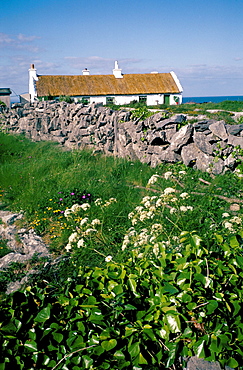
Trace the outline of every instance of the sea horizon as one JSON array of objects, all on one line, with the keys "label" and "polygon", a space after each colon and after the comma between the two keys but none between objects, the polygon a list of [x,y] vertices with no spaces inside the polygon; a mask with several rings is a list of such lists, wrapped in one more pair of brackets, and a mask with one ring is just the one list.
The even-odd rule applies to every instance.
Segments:
[{"label": "sea horizon", "polygon": [[218,103],[224,101],[243,101],[243,95],[241,96],[213,96],[195,97],[182,97],[182,101],[183,105],[185,103],[209,103],[207,102]]}]

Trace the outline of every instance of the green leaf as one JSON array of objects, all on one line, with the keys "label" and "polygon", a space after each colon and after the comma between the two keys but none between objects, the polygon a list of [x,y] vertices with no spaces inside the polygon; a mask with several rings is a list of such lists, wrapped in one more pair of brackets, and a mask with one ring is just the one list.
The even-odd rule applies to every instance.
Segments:
[{"label": "green leaf", "polygon": [[145,328],[146,324],[144,327],[144,332],[143,330],[144,334],[146,334],[152,341],[156,341],[157,340],[152,329],[149,329]]},{"label": "green leaf", "polygon": [[230,245],[232,248],[236,248],[239,247],[239,243],[236,237],[237,236],[231,236],[230,241],[229,239]]},{"label": "green leaf", "polygon": [[229,358],[229,360],[227,362],[227,366],[232,367],[230,368],[235,368],[240,365],[238,363],[234,358]]},{"label": "green leaf", "polygon": [[181,328],[179,316],[171,313],[167,313],[164,318],[165,322],[166,322],[169,328],[172,333],[177,333],[181,331],[180,326]]},{"label": "green leaf", "polygon": [[133,327],[125,327],[125,336],[123,337],[127,337],[131,335],[135,332],[137,332],[137,329]]},{"label": "green leaf", "polygon": [[136,342],[132,344],[133,345],[128,346],[128,351],[132,358],[134,358],[138,356],[140,352],[140,346],[139,342]]},{"label": "green leaf", "polygon": [[138,363],[141,364],[148,364],[147,360],[143,357],[142,353],[139,353]]},{"label": "green leaf", "polygon": [[29,340],[25,342],[24,347],[28,349],[28,350],[32,352],[36,352],[37,350],[37,343],[33,340]]},{"label": "green leaf", "polygon": [[213,313],[218,306],[218,302],[215,300],[209,300],[209,304],[206,306],[207,310],[207,314],[209,314]]},{"label": "green leaf", "polygon": [[135,280],[130,278],[128,280],[129,285],[131,288],[132,292],[136,293],[137,285]]},{"label": "green leaf", "polygon": [[93,359],[86,355],[84,355],[83,354],[82,359],[84,363],[85,369],[89,369],[91,366],[93,362]]},{"label": "green leaf", "polygon": [[64,337],[63,334],[59,333],[54,333],[52,334],[54,339],[59,343],[61,343],[61,341],[62,341]]},{"label": "green leaf", "polygon": [[166,283],[165,284],[163,287],[163,292],[170,293],[170,294],[174,294],[178,293],[178,289],[173,286],[172,284]]},{"label": "green leaf", "polygon": [[204,348],[205,342],[205,340],[203,339],[201,339],[195,343],[194,347],[195,355],[200,358],[204,358],[205,356]]},{"label": "green leaf", "polygon": [[125,359],[125,356],[121,350],[119,350],[115,352],[113,356],[119,360]]},{"label": "green leaf", "polygon": [[117,343],[116,339],[111,339],[108,341],[103,341],[101,344],[102,348],[106,350],[107,351],[109,351],[114,348],[117,344]]},{"label": "green leaf", "polygon": [[34,319],[34,321],[42,323],[49,319],[50,317],[50,306],[48,306],[46,307],[40,311]]},{"label": "green leaf", "polygon": [[125,310],[137,310],[137,307],[134,306],[130,304],[126,304],[124,307]]},{"label": "green leaf", "polygon": [[22,325],[22,324],[19,320],[12,318],[14,319],[11,319],[9,323],[6,325],[2,327],[1,326],[1,331],[5,333],[12,334],[17,333],[21,327]]}]

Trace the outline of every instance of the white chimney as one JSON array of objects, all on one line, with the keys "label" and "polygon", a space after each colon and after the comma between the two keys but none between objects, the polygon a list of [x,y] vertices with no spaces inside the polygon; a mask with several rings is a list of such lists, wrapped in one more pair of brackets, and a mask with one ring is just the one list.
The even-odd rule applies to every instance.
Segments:
[{"label": "white chimney", "polygon": [[31,64],[31,66],[29,70],[29,88],[30,102],[33,103],[36,99],[37,101],[37,96],[36,81],[38,81],[38,79],[35,67],[34,68],[34,64]]},{"label": "white chimney", "polygon": [[115,61],[115,68],[113,70],[113,75],[117,78],[123,78],[122,71],[122,69],[119,69],[118,65],[118,61]]},{"label": "white chimney", "polygon": [[90,75],[90,71],[86,68],[82,71],[83,75]]}]

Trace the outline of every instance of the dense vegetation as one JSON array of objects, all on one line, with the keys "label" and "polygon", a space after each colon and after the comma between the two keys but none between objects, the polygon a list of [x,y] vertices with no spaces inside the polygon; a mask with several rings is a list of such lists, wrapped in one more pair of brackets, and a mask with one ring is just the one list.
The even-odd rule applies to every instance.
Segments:
[{"label": "dense vegetation", "polygon": [[[65,151],[53,143],[34,143],[21,136],[13,136],[2,133],[0,137],[0,169],[2,209],[23,210],[25,227],[34,228],[49,244],[54,257],[59,257],[59,263],[54,265],[36,259],[30,263],[40,271],[21,290],[5,297],[6,275],[11,280],[11,269],[0,274],[2,297],[0,308],[0,369],[123,369],[179,369],[179,359],[194,355],[242,370],[243,345],[242,296],[243,289],[242,214],[243,193],[241,172],[230,172],[216,177],[180,165],[160,165],[155,170],[142,163],[94,154],[89,151]],[[15,266],[15,272],[23,272],[27,266]],[[7,250],[3,240],[0,246],[3,255]]]}]

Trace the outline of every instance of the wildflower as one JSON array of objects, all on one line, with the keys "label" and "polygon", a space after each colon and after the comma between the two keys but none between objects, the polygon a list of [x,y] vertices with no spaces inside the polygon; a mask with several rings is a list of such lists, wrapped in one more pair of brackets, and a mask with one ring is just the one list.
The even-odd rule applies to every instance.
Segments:
[{"label": "wildflower", "polygon": [[152,225],[151,229],[152,233],[160,233],[161,232],[163,227],[162,226],[161,224],[156,223]]},{"label": "wildflower", "polygon": [[142,204],[148,202],[146,201],[150,201],[150,196],[147,196],[143,197],[143,198],[141,202]]},{"label": "wildflower", "polygon": [[79,207],[81,208],[85,211],[89,209],[90,208],[90,204],[88,203],[84,203]]},{"label": "wildflower", "polygon": [[117,202],[116,198],[110,198],[108,201],[107,200],[103,206],[106,207],[107,207],[113,203]]},{"label": "wildflower", "polygon": [[112,260],[112,256],[108,255],[105,259],[106,262],[110,262]]},{"label": "wildflower", "polygon": [[68,241],[69,239],[69,243],[75,242],[78,236],[77,232],[75,232],[70,235]]},{"label": "wildflower", "polygon": [[164,190],[164,194],[167,195],[172,193],[176,191],[174,190],[176,189],[169,187],[165,189]]},{"label": "wildflower", "polygon": [[80,222],[80,226],[82,226],[86,223],[88,222],[88,217],[83,218]]},{"label": "wildflower", "polygon": [[128,215],[128,219],[132,219],[134,216],[134,212],[130,212]]},{"label": "wildflower", "polygon": [[69,194],[71,195],[75,195],[75,193],[73,192],[71,193]]},{"label": "wildflower", "polygon": [[91,225],[93,226],[102,224],[101,223],[101,221],[99,219],[96,219],[92,220]]},{"label": "wildflower", "polygon": [[64,216],[67,217],[72,213],[71,209],[66,209],[64,212]]},{"label": "wildflower", "polygon": [[79,210],[81,206],[77,204],[75,204],[71,207],[71,211],[75,213],[78,211],[79,211]]},{"label": "wildflower", "polygon": [[156,183],[158,179],[159,176],[155,174],[153,175],[152,176],[148,181],[147,185],[152,185]]},{"label": "wildflower", "polygon": [[79,240],[77,244],[78,249],[79,248],[84,246],[84,239],[83,238]]},{"label": "wildflower", "polygon": [[155,202],[156,207],[160,207],[160,206],[164,205],[164,201],[160,198],[156,201],[156,204]]},{"label": "wildflower", "polygon": [[191,210],[192,212],[193,208],[192,206],[180,206],[180,211],[185,212],[188,210]]},{"label": "wildflower", "polygon": [[233,231],[233,227],[232,223],[231,223],[227,221],[224,223],[224,227],[231,231]]},{"label": "wildflower", "polygon": [[68,243],[65,247],[66,251],[69,252],[70,251],[72,247],[70,243]]},{"label": "wildflower", "polygon": [[177,209],[173,207],[171,208],[170,209],[170,214],[172,214],[178,211],[177,210]]},{"label": "wildflower", "polygon": [[180,196],[183,200],[184,199],[189,198],[189,194],[185,192],[183,193],[181,193]]},{"label": "wildflower", "polygon": [[93,228],[89,228],[85,231],[85,235],[88,235],[94,232],[97,232],[97,230]]},{"label": "wildflower", "polygon": [[[144,209],[143,206],[137,206],[135,209],[135,212],[136,210],[138,214],[139,213]],[[129,212],[129,215],[132,214],[134,215],[132,211],[130,214]]]},{"label": "wildflower", "polygon": [[145,204],[144,202],[144,206],[147,208],[148,208],[152,205],[151,204],[148,200]]},{"label": "wildflower", "polygon": [[167,181],[171,175],[172,176],[173,173],[170,171],[168,171],[164,173],[164,177]]},{"label": "wildflower", "polygon": [[158,243],[156,243],[153,248],[153,253],[156,255],[154,256],[158,256],[159,252],[159,247]]},{"label": "wildflower", "polygon": [[97,198],[94,202],[95,205],[98,206],[102,204],[102,199],[101,198]]},{"label": "wildflower", "polygon": [[231,219],[229,220],[232,222],[237,224],[241,224],[242,222],[241,218],[236,216]]},{"label": "wildflower", "polygon": [[230,214],[226,212],[222,214],[222,217],[225,218],[230,217]]}]

